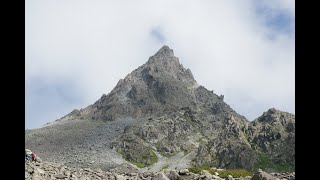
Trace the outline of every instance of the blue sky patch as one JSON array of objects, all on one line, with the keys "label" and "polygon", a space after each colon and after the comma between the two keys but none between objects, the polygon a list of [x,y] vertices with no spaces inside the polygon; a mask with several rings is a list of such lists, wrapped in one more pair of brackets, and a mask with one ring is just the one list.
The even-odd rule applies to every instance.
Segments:
[{"label": "blue sky patch", "polygon": [[161,43],[165,43],[166,39],[162,32],[161,32],[160,28],[153,28],[151,31],[151,36]]},{"label": "blue sky patch", "polygon": [[268,6],[262,1],[254,1],[255,3],[256,11],[258,18],[261,18],[264,24],[267,28],[269,28],[277,33],[281,33],[290,35],[294,33],[295,24],[295,20],[293,16],[287,11],[279,8],[272,8]]},{"label": "blue sky patch", "polygon": [[75,85],[71,81],[65,80],[55,83],[46,82],[41,78],[32,78],[26,82],[26,118],[25,124],[26,128],[31,128],[40,127],[47,122],[51,122],[65,115],[73,110],[82,100],[81,96],[78,92]]}]

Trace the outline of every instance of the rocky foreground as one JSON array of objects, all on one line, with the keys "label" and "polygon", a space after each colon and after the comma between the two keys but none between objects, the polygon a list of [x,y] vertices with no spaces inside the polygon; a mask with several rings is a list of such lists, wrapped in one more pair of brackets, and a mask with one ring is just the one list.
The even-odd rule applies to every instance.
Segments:
[{"label": "rocky foreground", "polygon": [[208,172],[204,170],[200,174],[196,174],[188,171],[188,169],[178,170],[173,170],[165,169],[158,172],[140,172],[135,168],[129,165],[120,167],[107,171],[103,171],[99,168],[97,169],[83,168],[71,168],[60,163],[54,163],[42,161],[43,162],[25,162],[25,180],[49,180],[54,179],[87,180],[127,180],[136,180],[140,179],[149,180],[187,180],[191,179],[200,180],[200,179],[207,180],[220,180],[224,179],[229,180],[295,180],[295,173],[273,173],[269,174],[265,172],[260,170],[252,177],[250,176],[238,178],[233,178],[231,175],[226,178],[221,178],[217,172],[213,175]]}]

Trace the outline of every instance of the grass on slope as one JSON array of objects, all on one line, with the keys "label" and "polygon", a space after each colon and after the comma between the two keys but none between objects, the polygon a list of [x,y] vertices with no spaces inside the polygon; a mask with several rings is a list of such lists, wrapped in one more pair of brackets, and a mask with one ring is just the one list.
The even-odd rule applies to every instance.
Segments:
[{"label": "grass on slope", "polygon": [[151,159],[150,165],[154,164],[158,162],[158,158],[156,154],[155,154],[153,150],[149,150],[151,157],[150,161]]},{"label": "grass on slope", "polygon": [[146,166],[144,164],[137,162],[129,162],[132,164],[140,168],[144,168]]},{"label": "grass on slope", "polygon": [[248,176],[253,176],[253,173],[250,172],[244,169],[235,169],[223,170],[211,169],[210,165],[206,165],[208,164],[200,166],[195,166],[188,168],[189,171],[193,173],[200,174],[202,170],[206,170],[211,174],[215,174],[215,172],[219,173],[219,176],[223,178],[229,177],[227,176],[230,175],[235,178],[243,177]]},{"label": "grass on slope", "polygon": [[285,163],[278,164],[274,164],[269,158],[266,154],[262,153],[260,153],[258,158],[258,162],[254,165],[254,169],[256,169],[260,168],[264,170],[267,169],[272,169],[277,171],[278,172],[286,172],[291,170],[292,168],[289,164]]},{"label": "grass on slope", "polygon": [[169,167],[169,165],[166,165],[162,167],[161,170],[161,171],[165,169],[168,169]]},{"label": "grass on slope", "polygon": [[149,166],[158,162],[158,158],[157,156],[152,149],[147,150],[147,153],[144,154],[139,157],[139,159],[134,159],[136,160],[129,159],[126,157],[124,152],[120,150],[118,151],[117,152],[122,155],[122,156],[124,159],[132,164],[133,164],[140,168],[145,168],[143,167]]},{"label": "grass on slope", "polygon": [[142,164],[145,166],[149,166],[158,162],[158,158],[157,156],[152,149],[149,149],[149,153],[145,154],[140,158],[143,158],[139,160],[141,160],[141,162],[137,162],[135,163],[139,163],[141,167],[141,163]]}]

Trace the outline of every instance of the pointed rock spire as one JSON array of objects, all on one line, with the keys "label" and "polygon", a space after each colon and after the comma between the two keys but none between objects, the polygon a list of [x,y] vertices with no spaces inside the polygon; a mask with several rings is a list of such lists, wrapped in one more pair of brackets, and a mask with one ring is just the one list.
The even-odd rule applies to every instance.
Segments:
[{"label": "pointed rock spire", "polygon": [[170,56],[174,56],[174,54],[173,50],[168,47],[170,46],[165,45],[164,46],[159,49],[159,50],[155,55],[155,56],[159,55]]}]

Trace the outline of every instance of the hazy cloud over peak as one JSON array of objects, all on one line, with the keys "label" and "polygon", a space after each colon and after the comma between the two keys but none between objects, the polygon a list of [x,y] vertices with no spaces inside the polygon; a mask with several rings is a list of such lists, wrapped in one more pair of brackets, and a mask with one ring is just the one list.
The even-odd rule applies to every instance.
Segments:
[{"label": "hazy cloud over peak", "polygon": [[76,108],[83,108],[95,102],[103,93],[108,94],[119,80],[136,68],[144,63],[160,48],[165,44],[174,50],[175,54],[186,68],[190,68],[196,80],[202,85],[218,94],[224,94],[226,102],[239,113],[252,120],[271,107],[294,113],[295,75],[295,41],[294,37],[295,17],[295,8],[294,1],[288,0],[269,0],[261,1],[251,0],[237,1],[233,0],[203,1],[168,0],[160,1],[141,0],[137,1],[121,1],[77,0],[61,1],[33,0],[26,2],[26,128],[35,128],[61,117]]}]

